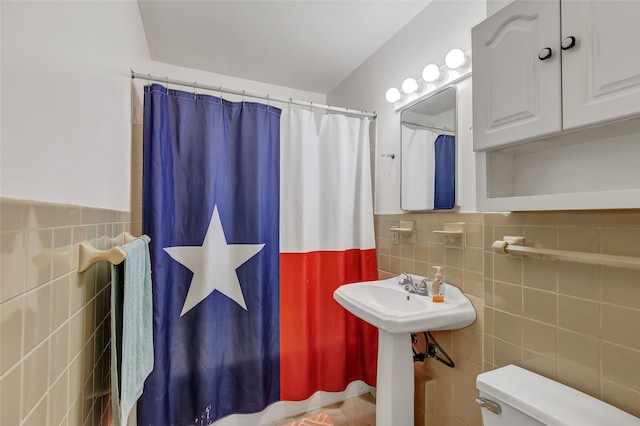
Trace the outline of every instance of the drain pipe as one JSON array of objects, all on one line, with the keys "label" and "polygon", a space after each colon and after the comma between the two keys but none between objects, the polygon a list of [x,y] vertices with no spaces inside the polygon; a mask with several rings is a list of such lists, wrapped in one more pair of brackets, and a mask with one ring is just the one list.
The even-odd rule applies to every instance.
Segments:
[{"label": "drain pipe", "polygon": [[[429,331],[423,332],[426,345],[424,352],[416,352],[416,345],[419,341],[418,333],[411,333],[412,342],[413,358],[414,362],[422,362],[428,358],[434,358],[452,369],[456,366],[450,356],[446,353],[431,334]],[[444,358],[443,359],[440,355],[441,353]]]}]

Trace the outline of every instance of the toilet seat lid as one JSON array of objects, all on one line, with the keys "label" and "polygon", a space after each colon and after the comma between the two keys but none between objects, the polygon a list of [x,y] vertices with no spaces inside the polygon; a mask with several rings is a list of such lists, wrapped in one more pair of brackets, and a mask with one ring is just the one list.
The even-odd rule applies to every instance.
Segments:
[{"label": "toilet seat lid", "polygon": [[498,403],[502,402],[509,405],[546,425],[553,426],[573,426],[577,425],[586,426],[590,425],[599,426],[608,424],[620,426],[640,426],[640,419],[589,395],[514,365],[509,365],[478,375],[476,383],[477,389],[491,397],[495,397]]}]

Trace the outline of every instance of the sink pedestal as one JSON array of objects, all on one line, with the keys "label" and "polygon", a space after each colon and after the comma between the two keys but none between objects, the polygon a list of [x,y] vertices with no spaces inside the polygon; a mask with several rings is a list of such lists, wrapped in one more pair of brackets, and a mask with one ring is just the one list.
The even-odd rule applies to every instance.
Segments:
[{"label": "sink pedestal", "polygon": [[[443,303],[434,303],[431,298],[408,293],[403,287],[398,284],[402,277],[394,277],[384,280],[371,281],[342,285],[334,293],[334,299],[355,316],[377,327],[379,332],[376,415],[376,425],[381,426],[414,426],[414,416],[413,408],[414,400],[413,356],[410,333],[422,330],[451,330],[465,327],[473,323],[476,317],[475,311],[469,299],[455,286],[443,283],[446,287],[447,300]],[[424,277],[412,275],[413,282],[420,282]]]},{"label": "sink pedestal", "polygon": [[378,359],[377,363],[376,412],[376,425],[381,426],[414,426],[414,380],[413,357],[410,333],[391,333],[379,328]]}]

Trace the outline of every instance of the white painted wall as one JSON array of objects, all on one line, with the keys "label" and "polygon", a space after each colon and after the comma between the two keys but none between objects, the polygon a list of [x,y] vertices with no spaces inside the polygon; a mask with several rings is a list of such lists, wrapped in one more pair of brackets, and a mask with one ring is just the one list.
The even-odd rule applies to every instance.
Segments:
[{"label": "white painted wall", "polygon": [[[129,211],[131,164],[131,86],[129,69],[188,81],[192,81],[284,97],[326,103],[326,95],[198,71],[151,61],[136,1],[99,2],[47,1],[43,2],[1,1],[0,8],[2,49],[1,56],[1,70],[0,197],[82,205]],[[147,82],[135,80],[137,95],[141,100],[141,86]]]},{"label": "white painted wall", "polygon": [[494,14],[498,11],[503,8],[510,3],[514,1],[512,0],[487,0],[487,17],[488,17]]},{"label": "white painted wall", "polygon": [[[400,162],[398,156],[394,161],[380,156],[386,153],[400,154],[400,112],[395,112],[394,107],[385,100],[386,90],[391,87],[399,88],[403,80],[408,77],[418,78],[424,66],[431,62],[442,65],[446,54],[451,48],[458,47],[464,50],[471,49],[471,28],[486,18],[487,6],[485,0],[434,0],[413,20],[401,30],[327,96],[327,103],[334,105],[342,105],[370,111],[375,110],[378,114],[377,122],[376,171],[375,181],[376,187],[376,214],[400,213]],[[459,149],[458,168],[458,202],[461,211],[475,211],[475,158],[472,150],[471,79],[463,80],[458,86],[458,145]]]},{"label": "white painted wall", "polygon": [[2,137],[0,194],[5,197],[74,203],[122,209],[127,208],[129,174],[127,168],[129,129],[129,86],[125,81],[127,71],[134,58],[147,54],[141,27],[136,21],[134,3],[2,2]]}]

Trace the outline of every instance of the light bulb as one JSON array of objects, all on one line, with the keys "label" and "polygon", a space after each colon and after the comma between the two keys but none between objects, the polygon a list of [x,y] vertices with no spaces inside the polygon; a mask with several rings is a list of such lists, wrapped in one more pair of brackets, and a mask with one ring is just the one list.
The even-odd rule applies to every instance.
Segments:
[{"label": "light bulb", "polygon": [[391,88],[387,90],[386,95],[386,100],[390,103],[394,103],[400,99],[401,95],[398,89],[396,88]]},{"label": "light bulb", "polygon": [[426,82],[430,83],[435,81],[439,79],[440,77],[440,70],[438,66],[434,64],[429,64],[423,69],[422,73],[422,77]]},{"label": "light bulb", "polygon": [[461,49],[456,48],[449,51],[445,58],[445,64],[451,69],[455,69],[459,67],[464,66],[466,61],[466,57],[464,53]]},{"label": "light bulb", "polygon": [[406,78],[402,84],[402,91],[406,94],[410,94],[414,93],[418,89],[418,85],[417,81],[413,78]]}]

